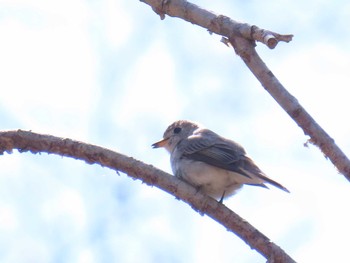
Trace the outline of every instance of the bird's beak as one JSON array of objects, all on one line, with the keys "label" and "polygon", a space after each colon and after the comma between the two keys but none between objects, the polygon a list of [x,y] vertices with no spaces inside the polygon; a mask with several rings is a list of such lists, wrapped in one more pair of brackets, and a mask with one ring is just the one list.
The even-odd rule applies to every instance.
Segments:
[{"label": "bird's beak", "polygon": [[153,148],[156,148],[165,147],[169,138],[166,138],[153,144],[152,145]]}]

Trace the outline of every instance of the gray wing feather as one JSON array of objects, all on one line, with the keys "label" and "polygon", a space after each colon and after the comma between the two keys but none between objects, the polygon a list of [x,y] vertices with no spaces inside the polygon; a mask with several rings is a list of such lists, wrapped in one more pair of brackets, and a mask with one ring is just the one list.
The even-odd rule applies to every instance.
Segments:
[{"label": "gray wing feather", "polygon": [[211,165],[238,173],[249,178],[252,178],[246,171],[253,173],[261,172],[258,167],[254,165],[251,160],[246,158],[245,151],[243,147],[233,141],[225,139],[214,133],[208,130],[201,130],[199,133],[189,137],[184,144],[181,145],[183,154],[182,157],[199,161],[205,162]]},{"label": "gray wing feather", "polygon": [[[182,158],[188,158],[193,160],[205,162],[216,167],[235,172],[249,178],[256,176],[273,185],[287,192],[290,191],[280,184],[266,176],[254,162],[252,159],[247,156],[243,147],[234,141],[228,140],[220,136],[209,130],[203,130],[189,137],[186,141],[186,143],[181,145],[183,151]],[[266,187],[262,183],[260,186]]]}]

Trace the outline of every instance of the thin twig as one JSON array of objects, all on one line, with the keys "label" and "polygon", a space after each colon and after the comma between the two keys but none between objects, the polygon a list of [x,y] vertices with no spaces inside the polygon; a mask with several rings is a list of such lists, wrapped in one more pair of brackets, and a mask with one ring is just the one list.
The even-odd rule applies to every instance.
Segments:
[{"label": "thin twig", "polygon": [[73,158],[85,161],[90,164],[98,164],[116,171],[120,171],[135,179],[138,179],[149,185],[155,186],[173,195],[177,198],[187,203],[195,210],[201,214],[205,214],[212,218],[237,235],[247,243],[252,248],[256,250],[266,258],[270,262],[295,262],[291,257],[259,231],[238,215],[219,202],[203,194],[199,191],[188,184],[150,165],[145,164],[132,158],[99,146],[92,145],[66,138],[57,137],[35,133],[28,131],[18,130],[16,131],[6,131],[0,132],[0,155],[5,152],[10,153],[16,148],[20,152],[26,152],[37,153],[44,152]]}]

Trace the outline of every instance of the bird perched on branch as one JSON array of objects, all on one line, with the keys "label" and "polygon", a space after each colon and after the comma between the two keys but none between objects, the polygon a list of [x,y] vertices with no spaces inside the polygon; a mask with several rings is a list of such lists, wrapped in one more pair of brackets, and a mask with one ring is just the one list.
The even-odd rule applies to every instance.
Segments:
[{"label": "bird perched on branch", "polygon": [[241,145],[231,140],[225,138],[208,129],[202,127],[196,123],[184,120],[179,120],[170,125],[164,133],[162,140],[155,143],[151,146],[154,148],[164,147],[171,155],[171,165],[174,175],[190,184],[206,194],[222,202],[224,198],[231,196],[240,188],[244,185],[253,185],[268,188],[265,183],[270,184],[284,191],[289,192],[284,186],[266,176],[247,154]]}]

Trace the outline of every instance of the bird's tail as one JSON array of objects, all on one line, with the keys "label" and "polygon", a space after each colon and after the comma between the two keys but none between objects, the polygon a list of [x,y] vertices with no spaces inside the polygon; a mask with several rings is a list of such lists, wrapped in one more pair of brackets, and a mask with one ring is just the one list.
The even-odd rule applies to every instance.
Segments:
[{"label": "bird's tail", "polygon": [[273,180],[266,176],[264,172],[262,172],[252,159],[247,156],[244,156],[245,165],[243,169],[241,166],[240,170],[251,178],[259,178],[262,182],[255,184],[254,183],[251,185],[255,185],[263,187],[268,188],[264,183],[268,183],[286,192],[290,193],[290,191],[285,187],[279,183]]},{"label": "bird's tail", "polygon": [[288,193],[290,193],[290,191],[285,187],[279,183],[262,174],[257,175],[266,182],[284,191]]}]

